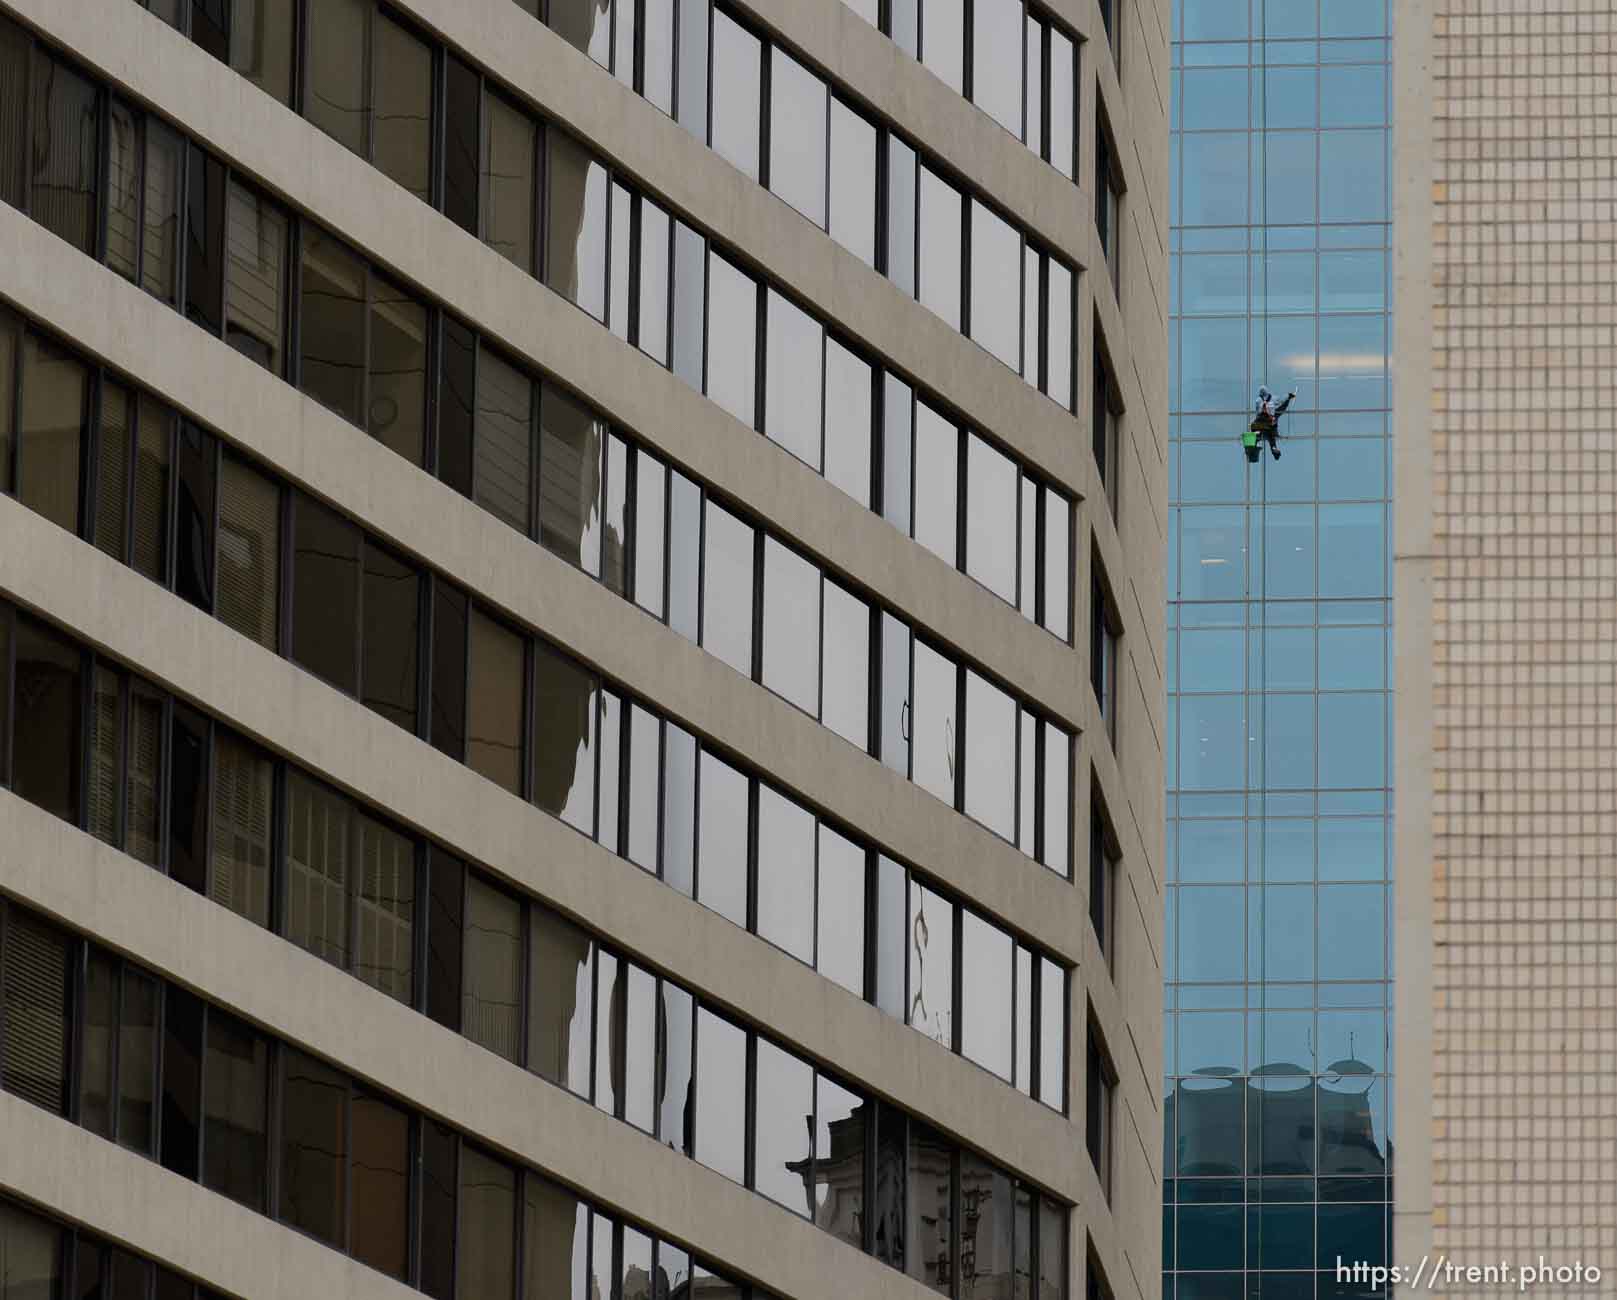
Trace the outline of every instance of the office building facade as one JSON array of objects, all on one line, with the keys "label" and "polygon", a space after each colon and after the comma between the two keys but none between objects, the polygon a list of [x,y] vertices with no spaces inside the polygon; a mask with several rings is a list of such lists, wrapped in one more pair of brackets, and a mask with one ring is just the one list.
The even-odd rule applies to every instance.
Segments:
[{"label": "office building facade", "polygon": [[1402,69],[1397,80],[1400,240],[1398,354],[1407,368],[1397,389],[1399,830],[1397,1047],[1400,1061],[1395,1256],[1411,1270],[1424,1253],[1478,1273],[1440,1276],[1436,1288],[1462,1296],[1516,1290],[1551,1296],[1611,1294],[1617,1270],[1617,1180],[1607,1159],[1617,1024],[1611,837],[1612,607],[1611,536],[1613,253],[1610,138],[1614,107],[1606,65],[1617,22],[1610,4],[1530,5],[1442,2],[1398,5]]},{"label": "office building facade", "polygon": [[[1164,1295],[1182,1300],[1373,1295],[1380,1290],[1335,1274],[1336,1257],[1385,1263],[1391,1181],[1391,681],[1388,338],[1391,302],[1390,91],[1393,28],[1385,4],[1321,0],[1186,0],[1174,6],[1173,79],[1169,657],[1164,1205]],[[1298,396],[1280,424],[1280,456],[1249,464],[1240,445],[1259,386]]]},{"label": "office building facade", "polygon": [[644,0],[0,0],[0,803],[0,1295],[578,1297],[1141,1297],[1159,1280],[1163,687],[1167,20],[1155,4]]}]

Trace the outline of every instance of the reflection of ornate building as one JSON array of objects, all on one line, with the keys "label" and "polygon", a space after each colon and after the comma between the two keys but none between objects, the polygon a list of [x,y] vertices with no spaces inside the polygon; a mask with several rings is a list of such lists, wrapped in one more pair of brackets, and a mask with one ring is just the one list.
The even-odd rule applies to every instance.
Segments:
[{"label": "reflection of ornate building", "polygon": [[1391,1148],[1378,1124],[1369,1090],[1377,1080],[1361,1062],[1343,1061],[1331,1075],[1317,1076],[1279,1071],[1249,1076],[1208,1075],[1179,1080],[1164,1105],[1165,1123],[1172,1144],[1164,1176],[1321,1175],[1383,1175],[1391,1171]]}]

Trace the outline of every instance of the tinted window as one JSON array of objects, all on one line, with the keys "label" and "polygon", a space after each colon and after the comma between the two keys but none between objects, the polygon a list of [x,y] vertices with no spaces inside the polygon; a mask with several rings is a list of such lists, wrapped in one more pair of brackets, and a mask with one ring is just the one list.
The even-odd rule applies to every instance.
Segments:
[{"label": "tinted window", "polygon": [[13,708],[13,788],[17,794],[69,823],[77,824],[81,799],[80,744],[82,710],[81,693],[81,653],[73,643],[26,616],[18,616],[15,627],[15,702]]},{"label": "tinted window", "polygon": [[47,1221],[0,1200],[0,1253],[5,1257],[7,1289],[23,1300],[29,1300],[33,1297],[55,1297],[59,1292],[60,1230]]},{"label": "tinted window", "polygon": [[155,1085],[157,1054],[158,990],[154,982],[127,970],[123,982],[119,1056],[117,1125],[120,1144],[145,1154],[151,1154],[155,1135]]},{"label": "tinted window", "polygon": [[363,667],[363,703],[413,734],[417,726],[417,650],[422,579],[412,565],[374,541],[367,541],[364,556],[363,624],[362,645]]},{"label": "tinted window", "polygon": [[415,846],[408,837],[365,816],[356,818],[360,837],[357,912],[358,949],[355,973],[359,978],[402,1002],[411,1003],[413,995],[413,933],[415,890]]},{"label": "tinted window", "polygon": [[587,834],[593,834],[596,747],[594,729],[594,679],[578,665],[537,642],[534,649],[533,802]]},{"label": "tinted window", "polygon": [[160,1159],[164,1167],[188,1179],[197,1179],[201,1114],[203,1004],[194,996],[170,984],[164,995],[160,1137]]},{"label": "tinted window", "polygon": [[566,1298],[580,1295],[589,1210],[567,1191],[530,1172],[524,1176],[524,1212],[523,1245],[524,1295],[531,1297],[553,1296]]},{"label": "tinted window", "polygon": [[601,472],[605,434],[604,424],[589,409],[549,385],[544,389],[541,413],[540,494],[540,540],[548,549],[595,576],[600,573],[601,545]]},{"label": "tinted window", "polygon": [[283,210],[232,179],[229,187],[226,244],[226,298],[225,337],[230,344],[276,374],[284,369],[283,351],[285,334],[288,221]]},{"label": "tinted window", "polygon": [[[77,533],[79,526],[79,482],[89,377],[87,367],[75,357],[29,332],[24,339],[17,464],[18,496],[22,503],[68,531]],[[11,400],[9,386],[4,401]]]},{"label": "tinted window", "polygon": [[[661,364],[667,365],[670,297],[672,223],[668,214],[651,201],[643,197],[639,201],[640,232],[639,245],[639,275],[640,297],[637,317],[637,345]],[[662,12],[662,6],[652,5],[648,13],[648,26],[652,12]]]},{"label": "tinted window", "polygon": [[632,704],[630,715],[628,783],[628,831],[627,854],[630,860],[656,874],[658,865],[657,855],[661,746],[660,719],[642,706]]},{"label": "tinted window", "polygon": [[210,333],[217,334],[220,330],[224,275],[225,169],[222,163],[194,143],[190,145],[187,177],[186,268],[186,315]]},{"label": "tinted window", "polygon": [[660,986],[662,1034],[657,1070],[656,1093],[659,1111],[657,1134],[663,1144],[689,1155],[691,1151],[691,1121],[693,1117],[693,1004],[690,993],[664,980]]},{"label": "tinted window", "polygon": [[0,992],[6,1012],[5,1034],[0,1037],[0,1087],[56,1114],[66,1114],[68,1099],[68,1020],[70,991],[69,940],[65,934],[14,909],[5,921],[3,948],[0,952]]},{"label": "tinted window", "polygon": [[461,989],[462,985],[465,867],[458,858],[435,846],[430,846],[427,928],[426,1012],[431,1018],[458,1033],[461,1022]]},{"label": "tinted window", "polygon": [[463,759],[466,720],[467,603],[465,593],[435,578],[433,584],[432,709],[430,737],[433,746],[458,761]]},{"label": "tinted window", "polygon": [[537,127],[531,118],[495,94],[484,95],[481,203],[484,241],[524,271],[532,271],[534,240],[535,168]]},{"label": "tinted window", "polygon": [[369,101],[366,84],[368,29],[373,6],[366,0],[335,0],[318,6],[308,41],[309,56],[305,110],[308,119],[356,153],[365,154],[365,127]]},{"label": "tinted window", "polygon": [[218,589],[215,611],[220,620],[268,649],[278,650],[280,563],[280,491],[277,484],[229,454],[221,462],[219,488]]},{"label": "tinted window", "polygon": [[865,1182],[864,1173],[868,1108],[859,1097],[819,1074],[815,1081],[815,1180],[813,1217],[816,1225],[857,1249],[864,1249],[863,1230]]},{"label": "tinted window", "polygon": [[1042,862],[1065,875],[1069,864],[1068,842],[1071,804],[1070,748],[1072,738],[1053,724],[1045,722],[1043,726],[1044,796],[1044,832]]},{"label": "tinted window", "polygon": [[356,646],[359,614],[361,533],[355,526],[311,498],[300,495],[295,500],[293,535],[293,610],[292,659],[351,695],[357,688]]},{"label": "tinted window", "polygon": [[546,283],[598,319],[605,319],[607,208],[607,180],[605,168],[577,142],[559,130],[547,131],[549,204],[546,209]]},{"label": "tinted window", "polygon": [[428,316],[425,308],[398,286],[373,275],[370,321],[370,385],[367,401],[367,430],[385,445],[414,464],[423,464],[426,382]]},{"label": "tinted window", "polygon": [[356,1090],[351,1108],[353,1162],[350,1174],[353,1200],[351,1250],[356,1259],[402,1280],[408,1267],[410,1158],[409,1145],[410,1116],[404,1111],[378,1098]]},{"label": "tinted window", "polygon": [[468,686],[467,765],[514,794],[522,794],[524,654],[523,639],[474,607],[471,617]]},{"label": "tinted window", "polygon": [[528,376],[485,347],[478,354],[476,377],[474,458],[474,499],[487,510],[523,534],[529,533],[529,502],[532,473],[532,423],[535,389]]},{"label": "tinted window", "polygon": [[274,764],[268,755],[221,727],[217,734],[215,752],[212,863],[209,878],[209,897],[264,927],[270,924],[270,894],[272,853]]},{"label": "tinted window", "polygon": [[513,1296],[515,1282],[516,1170],[464,1144],[461,1153],[459,1192],[460,1215],[456,1255],[457,1295],[494,1298]]},{"label": "tinted window", "polygon": [[175,303],[179,253],[178,244],[180,196],[184,164],[184,145],[177,135],[148,117],[146,125],[143,247],[142,252],[142,283],[145,288],[166,302]]},{"label": "tinted window", "polygon": [[479,74],[447,51],[444,57],[445,130],[444,137],[444,213],[456,224],[473,235],[479,235],[477,207],[480,162],[478,118],[482,95]]},{"label": "tinted window", "polygon": [[664,536],[667,472],[664,466],[646,453],[637,451],[633,454],[635,489],[634,522],[631,530],[633,558],[632,589],[636,603],[659,619],[663,614],[665,557]]},{"label": "tinted window", "polygon": [[672,722],[664,722],[663,727],[664,748],[662,820],[662,853],[661,870],[664,881],[689,897],[694,888],[694,830],[696,803],[697,748],[695,738]]},{"label": "tinted window", "polygon": [[211,1009],[208,1014],[204,1083],[203,1184],[261,1212],[266,1203],[268,1172],[268,1040],[232,1017]]},{"label": "tinted window", "polygon": [[[905,1261],[908,1275],[940,1294],[951,1295],[953,1153],[950,1145],[943,1137],[914,1120],[910,1121],[907,1167]],[[977,1206],[989,1198],[980,1195],[962,1203]],[[1005,1186],[997,1205],[1008,1199],[1009,1185],[1005,1179]],[[979,1240],[985,1226],[980,1217],[977,1226]]]},{"label": "tinted window", "polygon": [[84,253],[94,254],[97,236],[98,96],[95,85],[35,47],[32,86],[31,209],[36,220]]},{"label": "tinted window", "polygon": [[534,906],[530,910],[530,958],[528,1002],[528,1067],[539,1075],[582,1095],[588,1094],[592,1014],[592,942],[584,932],[542,906]]},{"label": "tinted window", "polygon": [[366,269],[363,263],[338,242],[311,224],[302,229],[300,341],[302,389],[353,423],[361,423],[364,390]]},{"label": "tinted window", "polygon": [[287,830],[287,938],[325,960],[347,969],[349,950],[349,882],[355,835],[352,810],[342,797],[291,770],[287,782],[288,821]]}]

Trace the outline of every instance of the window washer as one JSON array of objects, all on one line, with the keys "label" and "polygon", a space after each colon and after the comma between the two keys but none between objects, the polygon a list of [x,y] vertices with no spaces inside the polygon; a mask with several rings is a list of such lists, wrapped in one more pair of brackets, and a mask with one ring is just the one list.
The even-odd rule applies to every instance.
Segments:
[{"label": "window washer", "polygon": [[1256,463],[1260,456],[1262,442],[1267,442],[1274,459],[1279,459],[1281,454],[1278,448],[1278,420],[1286,412],[1296,395],[1295,391],[1290,392],[1284,400],[1275,405],[1271,392],[1265,387],[1259,387],[1255,416],[1241,440],[1249,462]]}]

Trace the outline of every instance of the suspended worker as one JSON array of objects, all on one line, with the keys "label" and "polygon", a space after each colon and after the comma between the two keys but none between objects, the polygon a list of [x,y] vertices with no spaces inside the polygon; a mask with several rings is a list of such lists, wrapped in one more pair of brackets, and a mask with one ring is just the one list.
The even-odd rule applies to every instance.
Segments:
[{"label": "suspended worker", "polygon": [[1281,454],[1278,448],[1278,420],[1285,413],[1296,396],[1295,391],[1289,392],[1285,399],[1276,404],[1270,391],[1265,387],[1259,387],[1255,415],[1242,439],[1248,462],[1255,463],[1259,460],[1262,442],[1267,442],[1274,459],[1278,459]]}]

